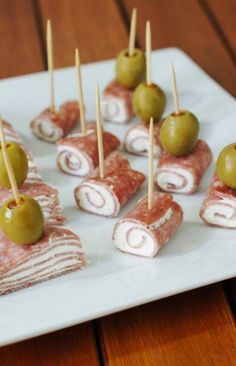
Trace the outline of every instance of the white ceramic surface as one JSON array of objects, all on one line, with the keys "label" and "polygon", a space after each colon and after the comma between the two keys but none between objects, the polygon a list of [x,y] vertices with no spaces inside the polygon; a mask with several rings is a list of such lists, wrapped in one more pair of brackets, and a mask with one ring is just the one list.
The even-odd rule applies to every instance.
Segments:
[{"label": "white ceramic surface", "polygon": [[[118,218],[112,219],[94,216],[81,212],[74,206],[73,189],[80,180],[58,172],[55,162],[55,146],[40,141],[33,137],[29,128],[29,121],[48,105],[48,76],[45,72],[0,81],[0,111],[3,117],[11,122],[22,135],[26,146],[31,149],[45,181],[54,184],[60,192],[65,214],[68,218],[68,227],[80,235],[90,263],[87,269],[16,292],[12,294],[0,297],[0,346],[79,323],[124,309],[232,277],[236,275],[236,231],[206,227],[198,217],[199,209],[214,168],[213,163],[203,180],[198,193],[192,196],[176,196],[176,200],[182,205],[185,213],[184,223],[172,240],[162,249],[155,259],[144,259],[120,253],[112,246],[111,237],[113,227],[117,220],[127,212],[145,192],[146,186],[122,209]],[[236,107],[234,99],[181,51],[173,48],[153,52],[152,64],[153,80],[161,85],[167,93],[168,101],[167,113],[173,109],[169,71],[169,61],[174,60],[180,94],[180,103],[182,108],[189,109],[196,114],[201,122],[201,136],[207,140],[213,151],[215,156],[223,146],[236,140]],[[85,98],[89,118],[93,119],[95,114],[95,84],[99,83],[101,91],[114,75],[114,60],[84,65],[82,70]],[[75,72],[74,67],[56,71],[56,99],[57,103],[76,97]],[[133,167],[147,173],[147,159],[129,155]],[[107,123],[104,127],[115,133],[122,139],[130,124],[119,126]]]}]

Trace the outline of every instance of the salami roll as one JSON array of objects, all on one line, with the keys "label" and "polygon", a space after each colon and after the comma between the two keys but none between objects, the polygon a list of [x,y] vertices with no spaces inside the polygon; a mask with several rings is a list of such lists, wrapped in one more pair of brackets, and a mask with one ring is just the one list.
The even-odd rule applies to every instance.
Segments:
[{"label": "salami roll", "polygon": [[49,108],[45,110],[31,122],[31,128],[34,135],[39,138],[43,140],[48,142],[55,143],[63,137],[67,135],[72,129],[74,127],[79,123],[79,119],[80,115],[79,106],[77,101],[68,101],[60,106],[58,111],[52,113]]},{"label": "salami roll", "polygon": [[[122,159],[120,158],[118,163],[112,166],[112,162],[114,159],[114,152],[112,158],[108,157],[105,161],[105,176],[102,180],[98,175],[98,170],[90,177],[81,183],[74,191],[76,202],[79,208],[90,213],[105,216],[113,217],[117,216],[122,206],[133,196],[143,183],[145,179],[144,175],[137,171],[132,170],[128,165],[127,159]],[[118,165],[119,169],[115,169]],[[126,165],[126,168],[122,167]]]},{"label": "salami roll", "polygon": [[169,192],[187,194],[191,194],[196,191],[205,172],[212,160],[212,154],[210,149],[206,142],[202,140],[198,140],[194,149],[192,153],[186,156],[182,157],[176,157],[168,153],[163,153],[160,158],[157,171],[155,178],[155,181],[157,185],[161,190]]},{"label": "salami roll", "polygon": [[132,101],[133,97],[133,90],[126,88],[118,83],[119,82],[115,81],[115,80],[108,84],[104,91],[101,101],[101,111],[103,118],[111,122],[122,124],[128,122],[134,114]]},{"label": "salami roll", "polygon": [[227,228],[236,229],[236,190],[228,187],[224,185],[224,183],[220,181],[216,174],[212,179],[211,183],[208,190],[207,195],[205,199],[202,204],[200,211],[200,216],[203,221],[207,224],[214,226],[222,227]]},{"label": "salami roll", "polygon": [[[143,122],[141,122],[131,127],[127,132],[125,136],[124,147],[127,152],[136,155],[148,157],[149,141],[149,126]],[[156,123],[154,126],[154,136],[155,140],[154,149],[154,158],[159,158],[161,154],[162,150],[159,137],[160,133],[160,123]]]},{"label": "salami roll", "polygon": [[169,241],[183,221],[183,212],[181,207],[175,202],[170,194],[156,192],[153,196],[153,205],[152,209],[148,210],[148,198],[146,197],[140,200],[136,206],[123,218],[115,226],[113,234],[113,244],[120,250],[127,253],[137,255],[144,257],[154,257],[164,244]]},{"label": "salami roll", "polygon": [[63,228],[47,227],[43,236],[40,241],[32,245],[16,245],[8,240],[0,231],[0,295],[6,294],[14,291],[28,287],[37,283],[57,277],[76,270],[83,269],[86,265],[85,255],[80,242],[80,238],[75,234],[68,230]]},{"label": "salami roll", "polygon": [[[79,134],[69,136],[59,141],[57,145],[57,162],[59,169],[65,173],[82,177],[84,177],[91,173],[98,165],[99,161],[98,154],[98,146],[96,128],[96,124],[89,123],[88,128],[86,136]],[[120,143],[119,139],[111,133],[103,131],[103,135],[104,157],[108,156],[111,152],[115,150],[119,147]]]},{"label": "salami roll", "polygon": [[[43,182],[39,182],[29,183],[25,182],[19,189],[21,194],[28,195],[34,197],[39,203],[43,211],[46,224],[49,225],[63,225],[65,222],[65,217],[61,213],[61,208],[59,200],[59,194],[57,190],[51,186]],[[0,188],[0,206],[8,199],[12,197],[12,193],[11,190]]]}]

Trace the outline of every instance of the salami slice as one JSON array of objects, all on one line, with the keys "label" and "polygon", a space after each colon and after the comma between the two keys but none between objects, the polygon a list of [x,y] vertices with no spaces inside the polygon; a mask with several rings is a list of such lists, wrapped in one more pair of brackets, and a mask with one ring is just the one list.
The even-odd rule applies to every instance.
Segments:
[{"label": "salami slice", "polygon": [[63,137],[67,135],[79,122],[80,113],[78,103],[77,101],[68,101],[60,106],[58,112],[51,112],[49,108],[45,110],[31,122],[31,129],[35,136],[43,140],[48,142],[55,143]]},{"label": "salami slice", "polygon": [[120,250],[127,253],[137,255],[144,257],[154,257],[163,245],[169,241],[183,221],[183,212],[181,207],[175,202],[170,194],[156,192],[153,196],[153,206],[151,210],[148,210],[148,198],[146,197],[140,200],[136,206],[123,218],[115,226],[113,234],[113,244]]},{"label": "salami slice", "polygon": [[80,238],[75,234],[68,230],[63,228],[47,227],[43,236],[39,242],[33,245],[21,246],[10,242],[0,231],[0,295],[6,294],[14,291],[28,287],[37,283],[57,277],[76,270],[83,269],[86,265],[85,255],[80,242]]},{"label": "salami slice", "polygon": [[101,101],[101,112],[104,118],[105,119],[111,122],[122,124],[128,122],[134,114],[132,101],[133,97],[133,90],[124,87],[117,82],[118,81],[113,80],[112,82],[108,84],[104,91]]},{"label": "salami slice", "polygon": [[[124,147],[127,152],[136,155],[148,157],[149,135],[149,129],[148,125],[143,122],[139,122],[139,123],[131,127],[127,132],[125,136]],[[161,154],[162,150],[159,137],[160,133],[160,128],[161,124],[157,122],[154,126],[154,135],[155,139],[154,150],[154,158],[159,158]]]},{"label": "salami slice", "polygon": [[[96,129],[96,125],[97,124],[93,123],[88,124],[88,128],[86,136],[79,134],[75,134],[67,137],[59,141],[57,147],[57,162],[59,169],[65,173],[82,177],[89,175],[98,165],[99,160],[98,155],[98,146]],[[111,152],[115,150],[119,147],[120,143],[119,139],[111,133],[103,131],[103,135],[104,157],[108,156]]]},{"label": "salami slice", "polygon": [[21,145],[23,144],[21,137],[19,135],[14,129],[11,124],[5,121],[3,121],[3,129],[6,142],[7,141],[15,142]]},{"label": "salami slice", "polygon": [[236,189],[232,189],[224,185],[224,183],[220,181],[216,174],[212,179],[211,183],[208,190],[207,195],[205,199],[202,204],[200,211],[200,216],[203,221],[207,224],[214,226],[222,227],[227,228],[236,229]]},{"label": "salami slice", "polygon": [[[61,213],[61,208],[59,200],[59,195],[58,191],[54,188],[43,182],[39,182],[29,183],[25,182],[19,189],[21,194],[28,195],[34,197],[39,203],[43,211],[45,220],[48,225],[61,225],[65,223],[65,217]],[[12,197],[12,193],[11,190],[0,188],[0,206],[8,199]]]},{"label": "salami slice", "polygon": [[155,178],[155,181],[157,185],[161,190],[169,192],[187,194],[191,194],[196,191],[205,172],[212,160],[212,154],[210,149],[206,142],[199,139],[192,153],[186,156],[182,157],[176,157],[168,153],[163,153],[160,158],[157,171]]},{"label": "salami slice", "polygon": [[105,159],[105,176],[102,180],[98,175],[98,169],[95,174],[84,181],[75,189],[75,197],[77,205],[83,210],[94,214],[113,217],[117,216],[122,206],[133,196],[143,183],[145,179],[144,175],[137,171],[132,170],[130,167],[122,168],[122,164],[127,165],[127,159],[120,159],[118,164],[115,166],[119,166],[119,170],[114,168],[116,167],[111,165],[114,157]]}]

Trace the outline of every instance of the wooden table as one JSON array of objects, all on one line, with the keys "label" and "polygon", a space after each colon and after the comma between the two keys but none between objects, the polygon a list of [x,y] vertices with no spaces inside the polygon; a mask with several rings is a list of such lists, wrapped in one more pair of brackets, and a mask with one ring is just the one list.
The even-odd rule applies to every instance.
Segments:
[{"label": "wooden table", "polygon": [[[83,63],[87,62],[112,58],[127,45],[130,13],[135,5],[138,9],[138,29],[137,42],[139,46],[144,47],[144,29],[146,18],[152,21],[153,41],[153,49],[172,46],[180,47],[231,93],[236,94],[235,56],[236,46],[236,29],[235,24],[236,0],[80,0],[0,0],[0,77],[9,77],[14,75],[30,73],[46,69],[45,32],[46,19],[51,18],[53,23],[55,47],[55,63],[57,68],[73,64],[73,49],[79,46]],[[230,280],[217,284],[159,301],[47,335],[6,347],[0,348],[0,366],[65,365],[67,366],[120,365],[200,366],[209,365],[236,366],[236,332],[235,328],[236,280]]]}]

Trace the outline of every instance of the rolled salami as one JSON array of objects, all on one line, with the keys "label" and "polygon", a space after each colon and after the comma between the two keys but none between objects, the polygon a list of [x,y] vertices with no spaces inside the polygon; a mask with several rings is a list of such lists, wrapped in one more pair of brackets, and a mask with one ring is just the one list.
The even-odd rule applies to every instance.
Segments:
[{"label": "rolled salami", "polygon": [[[90,177],[81,183],[74,191],[76,203],[83,210],[98,215],[114,217],[118,214],[122,206],[133,196],[143,183],[145,179],[143,174],[130,168],[126,159],[121,159],[120,154],[119,155],[119,161],[112,164],[114,160],[114,152],[112,158],[108,157],[105,161],[105,176],[102,180],[98,175],[98,170]],[[123,166],[127,166],[124,169]],[[117,170],[116,167],[120,167]]]},{"label": "rolled salami", "polygon": [[227,228],[236,229],[236,189],[229,188],[222,183],[216,175],[212,179],[211,183],[208,190],[207,195],[205,199],[202,204],[200,211],[200,216],[203,221],[207,224],[214,226],[222,227]]},{"label": "rolled salami", "polygon": [[[124,147],[127,152],[133,154],[147,157],[148,155],[149,133],[149,129],[148,125],[143,122],[140,122],[132,127],[128,130],[125,136]],[[154,158],[159,158],[161,154],[162,150],[159,138],[160,128],[160,123],[156,123],[154,126],[154,134],[155,138],[154,151]]]},{"label": "rolled salami", "polygon": [[164,244],[169,241],[183,221],[183,212],[181,207],[175,202],[170,194],[156,192],[153,195],[153,204],[152,209],[148,210],[148,198],[146,197],[140,200],[136,206],[123,218],[115,226],[113,234],[113,243],[118,249],[126,253],[138,255],[144,257],[154,257]]},{"label": "rolled salami", "polygon": [[[88,128],[86,136],[79,134],[69,136],[59,141],[57,147],[58,152],[57,157],[57,163],[60,170],[68,174],[73,175],[84,177],[88,175],[97,167],[99,162],[98,155],[98,148],[96,128],[96,124],[88,123]],[[120,143],[119,139],[111,133],[103,131],[104,157],[108,156],[111,152],[115,150],[119,147]]]},{"label": "rolled salami", "polygon": [[212,160],[212,154],[210,149],[206,142],[202,140],[198,140],[194,149],[192,153],[186,156],[182,157],[176,157],[168,153],[163,153],[160,158],[157,171],[155,178],[155,181],[157,185],[161,190],[169,192],[187,194],[191,194],[196,191],[205,172]]},{"label": "rolled salami", "polygon": [[[57,190],[53,187],[41,181],[38,182],[30,183],[25,182],[19,189],[20,193],[24,195],[28,195],[34,197],[39,203],[43,211],[45,220],[48,225],[63,225],[65,222],[65,217],[61,213],[61,208],[59,198],[59,194]],[[0,188],[0,206],[8,199],[12,197],[12,193],[11,190]]]},{"label": "rolled salami", "polygon": [[45,110],[31,122],[31,129],[35,136],[45,141],[53,143],[57,142],[58,140],[67,135],[72,128],[76,126],[79,121],[80,113],[78,103],[77,101],[68,101],[60,106],[58,111],[52,113],[49,108]]},{"label": "rolled salami", "polygon": [[126,88],[118,83],[119,82],[115,81],[115,80],[108,84],[104,91],[103,96],[101,100],[101,111],[103,118],[109,121],[120,124],[128,122],[133,115],[134,115],[132,102],[133,94],[133,90]]},{"label": "rolled salami", "polygon": [[68,230],[63,228],[47,227],[44,235],[39,242],[33,245],[20,246],[10,242],[0,231],[0,295],[6,294],[14,291],[28,287],[37,283],[57,277],[76,270],[83,269],[86,265],[85,255],[80,242],[80,238],[75,234]]}]

